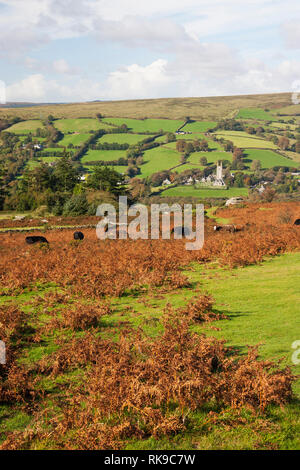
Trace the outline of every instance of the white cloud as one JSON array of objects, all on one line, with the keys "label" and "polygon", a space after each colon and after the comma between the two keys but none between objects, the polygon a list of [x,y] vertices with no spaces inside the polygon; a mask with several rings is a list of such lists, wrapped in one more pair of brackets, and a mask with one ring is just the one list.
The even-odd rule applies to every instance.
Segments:
[{"label": "white cloud", "polygon": [[286,47],[288,48],[295,49],[299,49],[300,47],[300,19],[297,19],[283,23],[282,28],[282,32]]},{"label": "white cloud", "polygon": [[[27,0],[0,0],[8,6],[0,15],[0,55],[24,68],[23,74],[29,71],[30,75],[21,80],[16,77],[8,88],[9,100],[64,101],[103,99],[118,99],[169,96],[186,96],[289,91],[294,80],[299,79],[300,73],[299,61],[292,54],[300,45],[300,4],[298,0],[187,0],[153,0],[149,2],[136,0]],[[89,37],[98,41],[94,51],[95,67],[89,69],[80,65],[74,67],[77,51],[72,51],[64,58],[57,47],[57,57],[49,59],[46,52],[42,59],[29,57],[34,49],[43,47],[47,42],[74,37],[78,38]],[[110,66],[109,57],[104,65],[100,50],[113,43],[120,64],[126,64],[126,57],[118,56],[118,46],[130,48],[130,58],[134,53],[135,48],[144,49],[152,50],[147,63],[131,58],[125,67]],[[275,44],[257,42],[256,32],[262,32],[274,32]],[[280,30],[290,52],[278,47],[277,31]],[[97,71],[102,67],[107,71],[107,79],[97,77]],[[240,34],[247,38],[242,47],[239,42]],[[236,49],[225,44],[228,38],[228,44],[236,44]],[[209,37],[218,37],[217,42]]]},{"label": "white cloud", "polygon": [[149,98],[156,96],[166,95],[172,80],[166,71],[167,63],[164,59],[159,59],[154,62],[144,67],[134,64],[111,73],[106,81],[105,92],[107,98],[112,97],[115,99],[142,98]]}]

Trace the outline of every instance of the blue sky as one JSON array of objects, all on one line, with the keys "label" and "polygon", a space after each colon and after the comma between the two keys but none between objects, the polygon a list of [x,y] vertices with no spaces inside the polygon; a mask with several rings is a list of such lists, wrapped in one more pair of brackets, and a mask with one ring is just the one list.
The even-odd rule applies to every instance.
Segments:
[{"label": "blue sky", "polygon": [[73,101],[196,96],[208,96],[292,91],[295,83],[300,80],[300,2],[296,0],[154,0],[50,0],[0,0],[0,79],[6,83],[6,93],[8,101],[65,102]]}]

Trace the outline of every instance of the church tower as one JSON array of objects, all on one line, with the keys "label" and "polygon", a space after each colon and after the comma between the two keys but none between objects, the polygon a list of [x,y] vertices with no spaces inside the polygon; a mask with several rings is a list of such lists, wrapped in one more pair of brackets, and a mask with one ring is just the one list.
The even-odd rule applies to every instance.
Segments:
[{"label": "church tower", "polygon": [[223,175],[222,160],[220,163],[218,160],[217,165],[216,176],[217,180],[221,180],[223,179]]}]

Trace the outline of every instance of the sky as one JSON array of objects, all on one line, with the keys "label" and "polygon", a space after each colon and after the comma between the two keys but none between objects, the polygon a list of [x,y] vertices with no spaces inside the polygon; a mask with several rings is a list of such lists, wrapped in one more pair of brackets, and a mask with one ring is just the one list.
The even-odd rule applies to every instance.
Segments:
[{"label": "sky", "polygon": [[179,97],[216,96],[294,91],[300,85],[300,0],[67,0],[0,0],[0,100],[5,87],[6,101],[63,102]]}]

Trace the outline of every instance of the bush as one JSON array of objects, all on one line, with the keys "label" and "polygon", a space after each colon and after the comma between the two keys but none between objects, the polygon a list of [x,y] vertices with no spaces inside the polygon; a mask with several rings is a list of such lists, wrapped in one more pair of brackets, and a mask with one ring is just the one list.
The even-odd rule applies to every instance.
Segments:
[{"label": "bush", "polygon": [[73,195],[70,199],[66,201],[63,207],[63,215],[66,216],[70,215],[72,216],[76,216],[86,214],[88,210],[88,203],[85,194],[75,194],[77,195]]}]

